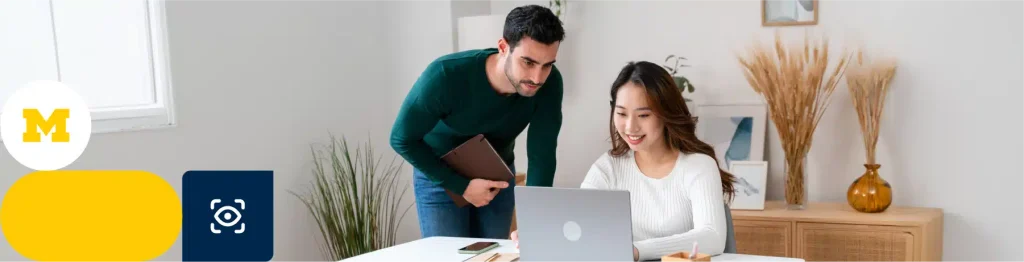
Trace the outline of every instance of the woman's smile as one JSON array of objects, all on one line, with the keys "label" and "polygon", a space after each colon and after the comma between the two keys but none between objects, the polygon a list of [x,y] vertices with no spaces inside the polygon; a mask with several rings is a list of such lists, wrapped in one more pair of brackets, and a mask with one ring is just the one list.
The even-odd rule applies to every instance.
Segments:
[{"label": "woman's smile", "polygon": [[645,135],[627,135],[626,138],[627,138],[626,141],[631,144],[633,145],[637,145],[641,143],[645,137]]}]

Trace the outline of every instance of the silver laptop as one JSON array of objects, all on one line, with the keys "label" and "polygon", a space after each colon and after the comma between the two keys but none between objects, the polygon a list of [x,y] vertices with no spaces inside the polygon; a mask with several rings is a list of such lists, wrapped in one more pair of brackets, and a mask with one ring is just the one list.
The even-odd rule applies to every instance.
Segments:
[{"label": "silver laptop", "polygon": [[517,186],[515,190],[515,199],[520,257],[520,261],[633,261],[633,246],[630,201],[629,191],[568,188]]}]

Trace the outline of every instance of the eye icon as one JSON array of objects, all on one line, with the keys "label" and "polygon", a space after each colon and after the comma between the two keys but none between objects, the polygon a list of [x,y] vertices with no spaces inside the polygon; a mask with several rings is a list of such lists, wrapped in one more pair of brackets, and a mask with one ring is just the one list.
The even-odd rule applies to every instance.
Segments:
[{"label": "eye icon", "polygon": [[[223,206],[214,214],[216,222],[222,226],[226,227],[230,227],[236,224],[241,219],[241,215],[237,209],[232,206]],[[230,222],[226,222],[220,219],[222,218],[230,220]],[[231,212],[224,212],[229,211]]]},{"label": "eye icon", "polygon": [[215,234],[219,234],[223,231],[217,228],[217,225],[230,228],[239,225],[238,229],[232,230],[236,234],[242,234],[245,230],[245,223],[239,223],[242,217],[240,210],[245,210],[245,202],[241,199],[234,199],[234,204],[239,204],[239,208],[231,205],[224,205],[217,209],[217,204],[221,203],[221,199],[213,199],[210,204],[211,210],[217,210],[214,214],[214,219],[216,223],[210,223],[210,231]]}]

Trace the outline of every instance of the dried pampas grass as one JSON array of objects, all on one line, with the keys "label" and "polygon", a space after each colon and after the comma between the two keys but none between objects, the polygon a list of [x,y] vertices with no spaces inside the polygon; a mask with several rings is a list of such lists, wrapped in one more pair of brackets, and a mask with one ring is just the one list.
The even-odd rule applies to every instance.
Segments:
[{"label": "dried pampas grass", "polygon": [[851,57],[850,52],[844,52],[838,58],[838,63],[832,70],[828,70],[830,59],[835,59],[830,53],[827,36],[813,41],[805,34],[803,44],[789,45],[783,43],[780,33],[776,32],[773,49],[757,42],[746,57],[738,57],[739,63],[743,66],[746,79],[752,88],[767,101],[769,114],[777,129],[786,158],[786,188],[785,197],[788,205],[805,206],[804,169],[805,160],[811,145],[813,134],[823,114],[830,103],[830,98],[840,80]]},{"label": "dried pampas grass", "polygon": [[876,164],[875,151],[879,134],[880,120],[882,116],[885,99],[887,95],[891,80],[895,73],[897,60],[887,57],[872,61],[865,61],[863,53],[857,52],[856,58],[849,68],[846,78],[850,95],[857,113],[863,137],[866,153],[867,164]]}]

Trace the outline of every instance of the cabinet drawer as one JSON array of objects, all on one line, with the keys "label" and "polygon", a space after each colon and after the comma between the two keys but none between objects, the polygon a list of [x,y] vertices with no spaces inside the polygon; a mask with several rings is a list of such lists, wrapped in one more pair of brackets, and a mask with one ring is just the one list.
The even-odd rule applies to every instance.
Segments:
[{"label": "cabinet drawer", "polygon": [[793,223],[786,221],[776,221],[744,220],[733,220],[737,251],[738,253],[743,254],[770,256],[792,257],[793,229]]},{"label": "cabinet drawer", "polygon": [[914,249],[915,239],[910,228],[886,226],[815,223],[809,223],[799,222],[797,226],[797,242],[796,255],[803,258],[807,261],[909,261],[914,260]]}]

